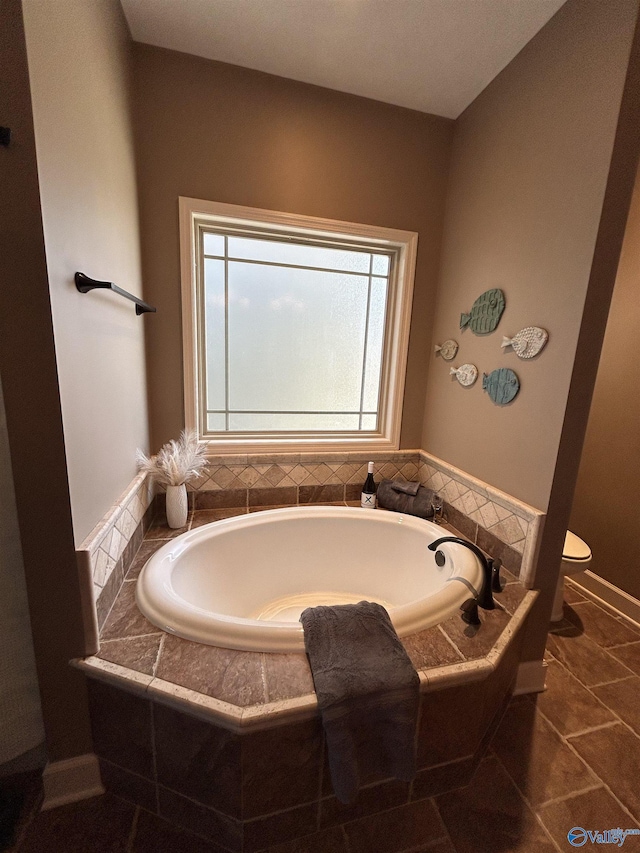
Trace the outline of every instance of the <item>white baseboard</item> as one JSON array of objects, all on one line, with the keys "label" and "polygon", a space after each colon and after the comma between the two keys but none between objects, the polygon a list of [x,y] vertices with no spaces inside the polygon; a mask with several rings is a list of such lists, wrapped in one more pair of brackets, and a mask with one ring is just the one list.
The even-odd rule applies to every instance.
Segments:
[{"label": "white baseboard", "polygon": [[616,586],[588,570],[571,576],[568,580],[583,588],[590,593],[600,599],[611,608],[640,625],[640,601]]},{"label": "white baseboard", "polygon": [[546,661],[542,660],[538,661],[527,661],[519,664],[513,696],[531,693],[542,692],[546,689],[545,686],[546,672],[548,665]]},{"label": "white baseboard", "polygon": [[44,798],[42,809],[43,811],[105,793],[101,781],[98,759],[94,754],[88,753],[70,759],[47,764],[43,772]]}]

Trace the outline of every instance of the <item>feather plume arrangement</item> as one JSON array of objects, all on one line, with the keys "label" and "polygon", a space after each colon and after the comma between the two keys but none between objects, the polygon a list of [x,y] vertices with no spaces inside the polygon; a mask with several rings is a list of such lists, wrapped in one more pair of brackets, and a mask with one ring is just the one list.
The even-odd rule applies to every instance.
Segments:
[{"label": "feather plume arrangement", "polygon": [[146,473],[159,483],[165,485],[180,485],[188,482],[200,476],[206,464],[206,447],[198,443],[196,431],[192,430],[183,430],[178,440],[172,440],[163,446],[155,456],[148,457],[140,448],[136,452],[136,460],[139,470]]}]

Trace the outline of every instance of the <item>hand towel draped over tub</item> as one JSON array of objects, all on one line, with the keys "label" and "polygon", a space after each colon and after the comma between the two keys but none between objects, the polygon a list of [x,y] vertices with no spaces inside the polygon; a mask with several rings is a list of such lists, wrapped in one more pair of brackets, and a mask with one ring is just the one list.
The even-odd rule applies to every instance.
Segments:
[{"label": "hand towel draped over tub", "polygon": [[300,616],[326,737],[332,783],[337,798],[344,803],[352,802],[361,785],[380,775],[410,781],[415,774],[415,751],[419,696],[419,678],[404,648],[400,642],[386,610],[379,604],[364,601],[354,605],[320,606],[306,609]]}]

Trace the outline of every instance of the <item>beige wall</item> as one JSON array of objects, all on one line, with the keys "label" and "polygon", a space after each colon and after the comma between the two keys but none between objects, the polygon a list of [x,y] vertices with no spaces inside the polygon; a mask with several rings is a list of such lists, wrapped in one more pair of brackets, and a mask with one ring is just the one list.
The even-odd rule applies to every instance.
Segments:
[{"label": "beige wall", "polygon": [[[464,389],[449,377],[447,363],[431,354],[422,448],[545,511],[549,501],[607,179],[637,8],[637,1],[570,0],[456,122],[447,205],[434,341],[452,337],[461,342],[456,364],[469,361],[479,366],[480,378],[472,389]],[[484,338],[459,329],[459,317],[485,289],[501,286],[506,295],[506,309],[496,332]],[[550,331],[549,345],[538,358],[526,362],[499,348],[503,333],[510,336],[526,325],[539,325]],[[520,378],[521,392],[511,406],[496,407],[482,389],[481,374],[502,366],[513,368]]]},{"label": "beige wall", "polygon": [[594,555],[591,570],[635,597],[640,598],[640,396],[640,364],[638,357],[637,337],[640,326],[640,172],[637,179],[607,326],[576,488],[570,524],[572,529],[589,543]]},{"label": "beige wall", "polygon": [[[72,276],[78,269],[95,278],[109,280],[141,296],[141,282],[137,195],[132,132],[129,111],[130,40],[118,0],[67,0],[53,5],[45,0],[24,0],[24,10],[46,249],[54,326],[75,539],[78,545],[105,513],[136,474],[134,455],[137,446],[146,447],[148,441],[144,352],[144,328],[154,317],[136,317],[132,303],[109,293],[78,294]],[[45,457],[47,447],[38,448]]]},{"label": "beige wall", "polygon": [[178,225],[178,196],[183,196],[416,231],[419,235],[418,261],[402,431],[402,447],[416,447],[420,440],[432,307],[434,299],[452,121],[256,72],[143,45],[136,45],[136,121],[144,271],[148,298],[158,305],[158,314],[148,328],[149,397],[153,449],[178,433],[184,424],[183,404]]}]

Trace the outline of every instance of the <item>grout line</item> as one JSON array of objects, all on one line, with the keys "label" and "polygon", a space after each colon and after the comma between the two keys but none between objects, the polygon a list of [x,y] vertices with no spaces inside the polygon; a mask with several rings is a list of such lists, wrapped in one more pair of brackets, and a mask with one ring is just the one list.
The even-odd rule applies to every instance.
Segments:
[{"label": "grout line", "polygon": [[588,686],[584,684],[585,687],[590,690],[594,688],[608,685],[618,683],[622,681],[626,680],[631,676],[635,675],[635,673],[628,669],[628,675],[625,675],[619,678],[616,678],[609,681],[598,682],[598,683]]},{"label": "grout line", "polygon": [[[602,703],[606,709],[613,714],[617,722],[602,726],[601,728],[609,728],[619,724],[628,730],[636,739],[640,740],[640,733],[635,731],[632,726],[627,723],[612,709]],[[564,738],[567,740],[568,745],[572,745],[569,742],[571,738],[577,737],[583,735],[584,732],[580,733],[569,735]],[[599,701],[598,697],[593,694],[595,698]]]},{"label": "grout line", "polygon": [[22,847],[22,844],[26,837],[30,827],[31,827],[40,811],[41,806],[44,798],[44,792],[42,788],[38,793],[30,807],[16,836],[14,845],[7,853],[18,853]]},{"label": "grout line", "polygon": [[[123,579],[114,596],[110,607],[103,619],[102,624],[98,623],[98,645],[100,644],[101,634],[118,599],[126,581],[126,577],[123,575]],[[97,606],[98,602],[94,600],[94,608],[97,616]]]},{"label": "grout line", "polygon": [[[168,538],[158,537],[145,536],[143,539],[140,547],[146,543],[159,542],[164,542],[168,541]],[[137,551],[136,554],[137,557]]]},{"label": "grout line", "polygon": [[[438,805],[436,801],[436,796],[432,796],[434,797],[429,798],[433,805],[439,817],[444,830],[445,834],[444,840],[448,840],[452,847],[454,851],[457,851],[456,845],[454,843],[448,828],[440,812]],[[435,844],[440,843],[440,841],[434,841],[431,846],[435,846]],[[449,792],[445,792],[445,794]]]},{"label": "grout line", "polygon": [[[164,646],[165,641],[167,634],[163,632],[159,645],[157,653],[156,658],[152,667],[152,675],[155,679],[157,668],[159,665]],[[155,740],[155,730],[154,732],[154,742]]]},{"label": "grout line", "polygon": [[[413,801],[413,803],[406,802],[399,805],[393,805],[380,811],[378,811],[372,814],[359,817],[354,817],[345,821],[339,825],[344,827],[356,823],[369,817],[376,818],[382,815],[387,814],[395,810],[404,809],[415,803],[425,803],[428,799],[433,800],[433,798],[426,798],[423,800],[417,801]],[[438,810],[434,803],[438,815],[442,821],[442,819]]]},{"label": "grout line", "polygon": [[[359,792],[374,788],[388,783],[392,783],[396,781],[395,777],[385,777],[385,778],[377,781],[368,783],[359,787]],[[330,793],[328,794],[324,794],[319,798],[322,800],[329,800],[335,798],[335,793]],[[391,808],[396,808],[402,805],[406,805],[409,803],[401,803],[398,805],[388,807]],[[432,767],[422,768],[416,772],[421,772],[421,770],[432,769]],[[438,767],[443,765],[434,765],[433,767]],[[446,762],[450,764],[454,762]],[[464,758],[459,760],[465,760]]]},{"label": "grout line", "polygon": [[261,678],[265,700],[267,704],[271,701],[268,687],[268,683],[266,669],[266,653],[262,652],[264,653],[260,653],[260,670]]},{"label": "grout line", "polygon": [[[561,737],[566,738],[580,736],[609,728],[618,724],[619,720],[615,719],[605,723],[568,734],[561,734],[559,729],[557,730]],[[541,711],[540,712],[545,719],[555,730],[555,727],[549,718]]]},{"label": "grout line", "polygon": [[640,634],[637,639],[623,643],[617,644],[616,645],[607,647],[607,651],[609,651],[620,648],[624,648],[633,645],[640,645]]},{"label": "grout line", "polygon": [[345,844],[345,846],[347,853],[351,853],[351,847],[349,841],[348,836],[345,829],[345,825],[341,823],[340,827]]},{"label": "grout line", "polygon": [[514,786],[517,793],[526,806],[534,817],[534,819],[542,829],[558,853],[563,853],[559,845],[551,835],[551,834],[530,802],[510,774],[497,753],[496,752],[495,758],[498,763]]},{"label": "grout line", "polygon": [[158,783],[158,789],[161,787],[173,794],[221,817],[222,819],[234,824],[243,825],[248,823],[252,823],[291,812],[307,806],[312,806],[317,804],[318,800],[309,800],[289,807],[265,814],[258,815],[250,818],[235,817],[225,813],[215,806],[205,804],[184,793],[166,785]]},{"label": "grout line", "polygon": [[463,654],[455,643],[443,629],[440,622],[437,627],[449,643],[461,658],[461,662],[466,662],[467,658]]},{"label": "grout line", "polygon": [[122,637],[117,637],[106,639],[102,641],[105,644],[113,642],[117,642],[125,639],[129,640],[143,638],[152,637],[160,635],[165,636],[167,632],[163,632],[159,630],[159,631],[142,634],[123,635]]},{"label": "grout line", "polygon": [[[98,755],[99,761],[111,766],[127,774],[129,774],[150,784],[154,784],[151,779],[112,761],[103,757]],[[122,797],[119,799],[123,799],[127,802],[133,802],[132,800],[128,800]],[[120,796],[112,791],[109,792],[116,796]],[[144,807],[140,806],[145,810]]]},{"label": "grout line", "polygon": [[126,846],[127,853],[131,853],[133,849],[133,845],[137,832],[138,823],[140,811],[140,806],[136,805],[129,835]]},{"label": "grout line", "polygon": [[[595,773],[594,774],[599,781],[593,784],[567,794],[552,798],[541,803],[537,807],[538,810],[542,810],[548,806],[554,805],[596,790],[601,790],[604,786]],[[587,765],[590,771],[593,772],[591,767]]]}]

